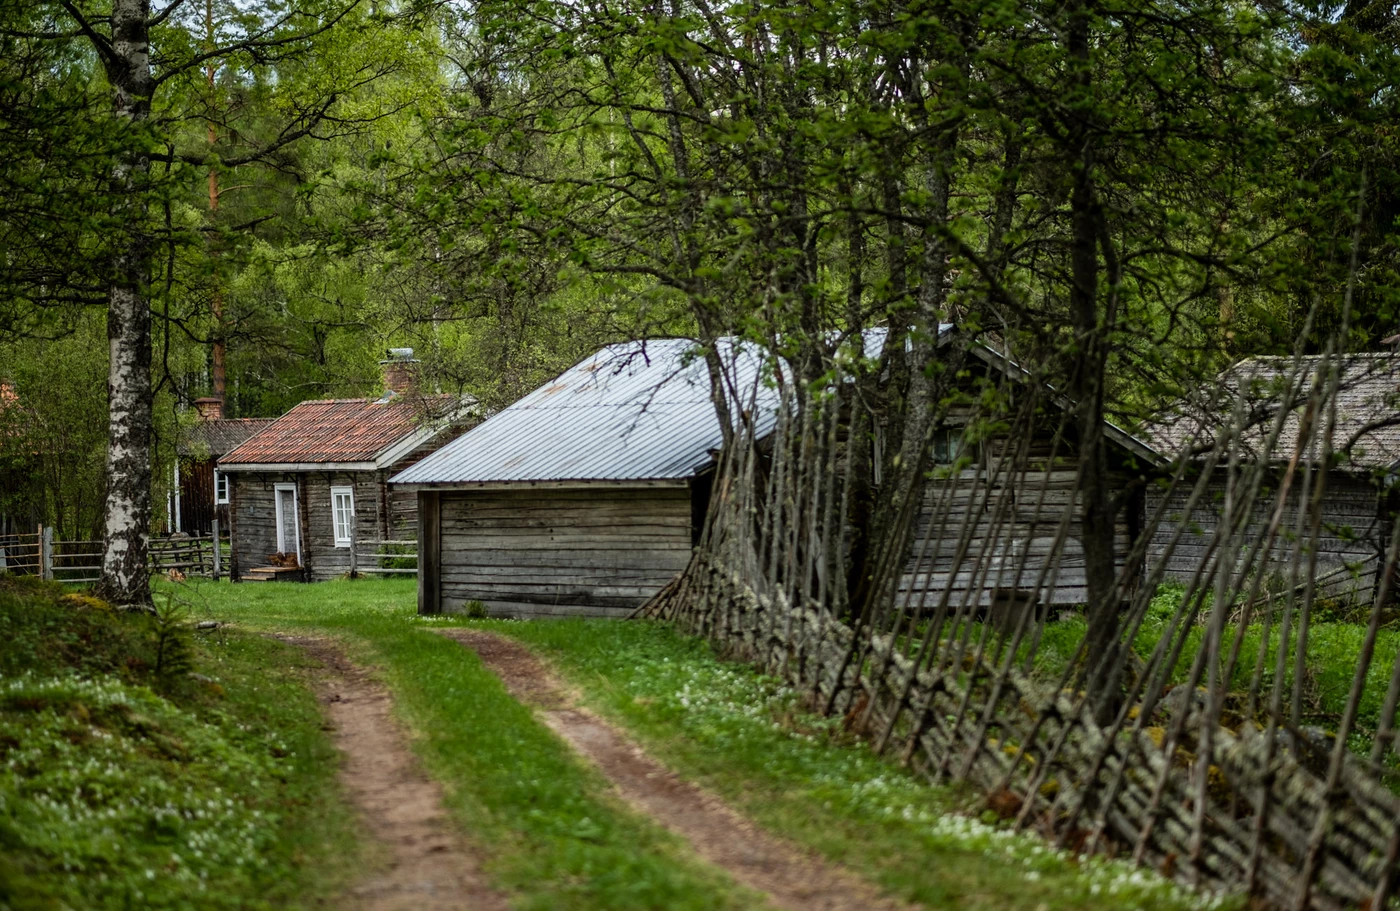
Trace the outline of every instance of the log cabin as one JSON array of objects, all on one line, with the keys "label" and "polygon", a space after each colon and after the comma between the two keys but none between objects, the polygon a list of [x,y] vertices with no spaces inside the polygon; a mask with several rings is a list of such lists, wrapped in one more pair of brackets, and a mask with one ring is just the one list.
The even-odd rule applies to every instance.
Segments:
[{"label": "log cabin", "polygon": [[[1161,450],[1174,452],[1207,449],[1239,413],[1245,425],[1238,439],[1241,463],[1264,466],[1265,474],[1245,526],[1245,537],[1251,542],[1264,536],[1288,465],[1297,454],[1300,467],[1285,504],[1283,531],[1269,557],[1252,570],[1266,573],[1267,590],[1276,592],[1311,578],[1319,593],[1342,604],[1374,597],[1397,508],[1396,478],[1400,465],[1400,355],[1392,351],[1342,355],[1335,364],[1338,369],[1332,465],[1323,466],[1318,436],[1299,441],[1304,405],[1316,382],[1321,356],[1302,357],[1296,376],[1292,357],[1251,357],[1223,371],[1195,402],[1181,402],[1150,429]],[[1189,516],[1186,508],[1197,470],[1172,492],[1151,491],[1147,510],[1165,509],[1166,519],[1155,533],[1149,549],[1149,561],[1166,561],[1165,579],[1186,584],[1208,554],[1209,541],[1221,523],[1229,470],[1219,466],[1207,480],[1204,496]],[[1300,504],[1305,485],[1313,492],[1323,483],[1315,571],[1292,571],[1294,540],[1301,540],[1303,562],[1309,561],[1312,549],[1307,506]],[[1266,446],[1271,425],[1290,388],[1293,404],[1273,447]],[[1168,553],[1175,529],[1184,523],[1187,531]]]},{"label": "log cabin", "polygon": [[[459,612],[478,601],[492,616],[524,618],[562,615],[622,617],[644,603],[686,567],[703,524],[721,431],[712,400],[709,374],[691,339],[665,339],[609,345],[390,480],[395,491],[417,495],[420,551],[419,612]],[[756,380],[759,360],[744,356],[733,358],[736,386],[757,389],[756,421],[770,423],[777,399]]]},{"label": "log cabin", "polygon": [[221,535],[229,529],[230,478],[215,467],[218,460],[271,423],[272,418],[250,418],[228,419],[223,416],[223,399],[206,396],[194,402],[199,421],[182,430],[178,439],[174,475],[168,507],[168,525],[170,532],[206,536],[211,534],[216,518]]},{"label": "log cabin", "polygon": [[351,553],[387,540],[412,539],[417,529],[417,500],[411,495],[390,490],[387,480],[435,451],[476,418],[475,399],[446,395],[419,395],[412,386],[410,349],[394,349],[385,364],[387,392],[379,398],[307,401],[297,405],[222,457],[216,464],[221,476],[229,478],[230,576],[233,581],[323,581],[344,575],[351,570]]},{"label": "log cabin", "polygon": [[[928,473],[904,571],[895,596],[915,610],[934,610],[941,602],[954,611],[966,603],[990,608],[1003,622],[1014,611],[1033,605],[1040,610],[1078,607],[1088,600],[1085,553],[1081,538],[1082,502],[1077,490],[1080,450],[1066,413],[1071,400],[1039,380],[988,338],[969,341],[964,369],[960,371],[946,412],[931,441]],[[1167,462],[1152,445],[1107,420],[1103,424],[1110,497],[1115,501],[1113,550],[1115,571],[1125,583],[1121,595],[1129,597],[1145,576],[1145,559],[1132,555],[1144,532],[1145,490]],[[991,387],[1001,390],[1002,402],[994,415],[979,410],[975,404]],[[957,326],[940,326],[940,347],[951,345]],[[1034,393],[1034,405],[1014,420],[1020,399]]]}]

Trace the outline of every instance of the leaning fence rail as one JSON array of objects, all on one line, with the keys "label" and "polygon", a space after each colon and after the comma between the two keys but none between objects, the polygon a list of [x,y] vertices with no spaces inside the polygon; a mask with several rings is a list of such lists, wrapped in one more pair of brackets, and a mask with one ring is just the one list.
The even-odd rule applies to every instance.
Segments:
[{"label": "leaning fence rail", "polygon": [[[1323,560],[1331,531],[1321,512],[1332,446],[1331,421],[1304,422],[1290,439],[1282,433],[1301,400],[1318,416],[1338,394],[1337,371],[1298,360],[1275,412],[1237,408],[1205,444],[1190,436],[1156,476],[1164,493],[1124,545],[1111,592],[1116,633],[1093,648],[1085,632],[1077,644],[1055,629],[1056,607],[1082,590],[1080,475],[1066,423],[1035,383],[974,399],[958,417],[969,427],[990,417],[1006,442],[988,441],[977,464],[934,471],[924,491],[892,506],[890,546],[870,562],[861,603],[848,600],[850,438],[842,427],[859,406],[835,364],[814,393],[785,389],[774,432],[762,441],[739,426],[720,457],[706,528],[689,568],[646,608],[785,679],[818,710],[837,716],[928,780],[972,783],[1017,828],[1037,829],[1064,848],[1129,857],[1191,887],[1249,892],[1265,906],[1296,909],[1393,908],[1400,883],[1400,653],[1382,658],[1377,634],[1395,624],[1400,560],[1400,510],[1383,516],[1347,539],[1373,541],[1366,565],[1329,570]],[[1309,639],[1338,605],[1355,612],[1356,642],[1337,671],[1352,680],[1339,713],[1310,704]],[[1177,549],[1190,555],[1177,602],[1163,610],[1154,597]],[[1007,401],[1020,410],[982,413],[983,404]],[[1043,662],[1050,641],[1074,651]],[[1118,693],[1117,702],[1094,704],[1094,691]],[[736,402],[730,413],[747,415],[752,403]],[[1331,593],[1346,576],[1347,601]]]}]

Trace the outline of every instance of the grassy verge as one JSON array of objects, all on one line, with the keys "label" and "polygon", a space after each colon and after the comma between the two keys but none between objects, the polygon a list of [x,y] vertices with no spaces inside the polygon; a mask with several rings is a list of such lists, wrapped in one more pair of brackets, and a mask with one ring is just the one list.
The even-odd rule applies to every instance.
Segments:
[{"label": "grassy verge", "polygon": [[[1356,660],[1366,633],[1366,623],[1340,619],[1335,611],[1320,610],[1310,626],[1303,685],[1304,703],[1303,724],[1332,728],[1341,716],[1357,670]],[[1357,715],[1358,730],[1350,744],[1361,753],[1370,750],[1370,734],[1378,727],[1384,696],[1400,644],[1400,632],[1391,627],[1380,630]],[[1087,630],[1083,619],[1076,618],[1047,625],[1035,662],[1036,670],[1048,679],[1056,679],[1066,667]],[[1263,626],[1256,621],[1247,630],[1230,682],[1231,698],[1227,699],[1227,721],[1238,723],[1258,664]],[[1153,600],[1146,619],[1134,643],[1135,652],[1146,662],[1166,632],[1172,615],[1182,601],[1184,586],[1162,585]],[[1261,677],[1260,722],[1273,685],[1280,639],[1277,619],[1271,626]],[[1205,627],[1197,624],[1188,631],[1187,642],[1170,678],[1172,685],[1189,680],[1191,667],[1205,637]],[[1297,616],[1286,649],[1284,680],[1285,694],[1292,691],[1297,641]],[[1223,632],[1222,656],[1229,653],[1239,629],[1230,625]]]},{"label": "grassy verge", "polygon": [[321,729],[321,714],[285,647],[259,637],[221,632],[197,639],[173,624],[114,613],[94,602],[0,576],[0,908],[291,908],[308,906],[337,891],[356,859],[353,819],[340,802],[335,780],[336,754]]},{"label": "grassy verge", "polygon": [[197,597],[213,615],[252,627],[313,628],[340,638],[359,660],[377,668],[395,695],[397,709],[416,733],[415,747],[431,773],[447,787],[449,808],[488,857],[487,868],[498,884],[516,893],[518,907],[546,909],[713,909],[762,907],[760,901],[693,857],[681,841],[626,808],[610,794],[607,784],[506,692],[498,679],[461,645],[426,631],[413,617],[413,580],[366,580],[305,585],[205,585]]},{"label": "grassy verge", "polygon": [[1056,852],[1035,836],[1013,834],[993,819],[979,820],[956,814],[958,794],[921,783],[842,734],[838,723],[802,712],[792,691],[744,666],[718,661],[704,643],[653,624],[562,620],[550,623],[481,623],[535,646],[583,690],[593,706],[637,735],[653,753],[682,774],[718,792],[769,829],[868,874],[892,893],[934,908],[1028,909],[1120,907],[1173,908],[1214,904],[1184,892],[1150,873],[1111,863],[1083,862]]}]

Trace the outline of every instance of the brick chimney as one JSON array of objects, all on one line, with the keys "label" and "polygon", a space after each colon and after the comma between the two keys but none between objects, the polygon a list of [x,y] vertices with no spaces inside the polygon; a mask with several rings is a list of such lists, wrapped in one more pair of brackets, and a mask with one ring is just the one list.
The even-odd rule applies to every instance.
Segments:
[{"label": "brick chimney", "polygon": [[202,422],[223,420],[223,400],[219,397],[204,397],[195,400],[194,406]]},{"label": "brick chimney", "polygon": [[383,372],[384,385],[390,391],[401,396],[406,396],[412,392],[416,386],[418,361],[413,358],[414,351],[412,348],[392,348],[387,351],[387,358],[380,362]]}]

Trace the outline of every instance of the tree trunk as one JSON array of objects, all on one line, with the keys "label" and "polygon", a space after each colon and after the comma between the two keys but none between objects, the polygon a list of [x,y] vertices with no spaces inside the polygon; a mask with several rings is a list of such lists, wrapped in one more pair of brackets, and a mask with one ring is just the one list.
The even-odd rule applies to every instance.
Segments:
[{"label": "tree trunk", "polygon": [[[213,329],[211,360],[211,394],[219,400],[219,418],[227,416],[226,403],[226,346],[223,321],[224,305],[224,291],[218,265],[219,256],[217,234],[211,233],[211,258],[215,266],[211,278],[213,284],[211,310]],[[218,170],[211,165],[208,174],[208,207],[210,215],[210,226],[216,228],[220,198]],[[206,39],[208,48],[212,51],[216,45],[213,18],[213,0],[207,0],[205,13]],[[209,92],[209,102],[212,109],[215,102],[217,67],[212,59],[206,67],[206,80]],[[212,157],[217,141],[215,123],[211,119],[207,124],[207,139]]]},{"label": "tree trunk", "polygon": [[123,220],[129,231],[117,241],[109,293],[108,327],[109,347],[109,440],[106,470],[108,485],[102,571],[98,589],[100,596],[117,605],[145,605],[151,602],[147,566],[151,506],[150,455],[153,398],[150,373],[152,357],[151,320],[148,300],[150,242],[144,196],[149,160],[139,125],[149,117],[153,87],[149,50],[149,0],[114,0],[111,13],[112,41],[104,62],[114,98],[114,114],[130,124],[131,151],[112,176],[117,187],[125,196]]},{"label": "tree trunk", "polygon": [[[1102,725],[1110,722],[1118,707],[1118,680],[1102,672],[1118,664],[1120,600],[1115,592],[1114,512],[1103,429],[1107,341],[1112,316],[1105,318],[1098,293],[1100,270],[1098,254],[1100,215],[1094,187],[1094,143],[1087,115],[1081,114],[1067,144],[1068,163],[1074,182],[1071,196],[1070,313],[1075,335],[1075,355],[1070,386],[1080,457],[1081,540],[1086,564],[1088,686],[1095,716]],[[1093,102],[1088,12],[1081,4],[1070,9],[1067,48],[1075,74],[1078,103],[1086,108]]]}]

